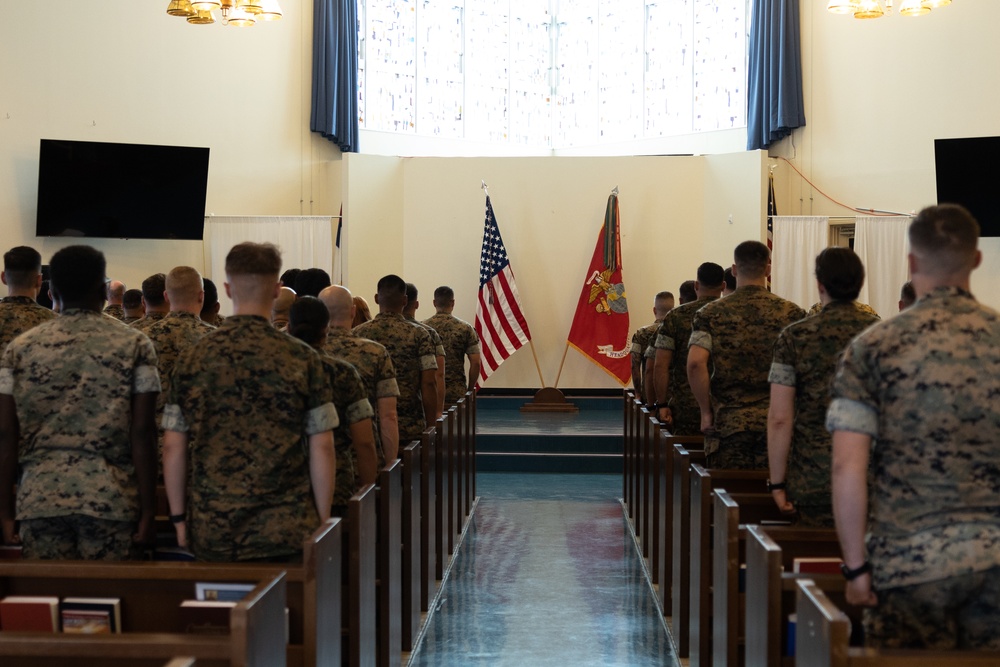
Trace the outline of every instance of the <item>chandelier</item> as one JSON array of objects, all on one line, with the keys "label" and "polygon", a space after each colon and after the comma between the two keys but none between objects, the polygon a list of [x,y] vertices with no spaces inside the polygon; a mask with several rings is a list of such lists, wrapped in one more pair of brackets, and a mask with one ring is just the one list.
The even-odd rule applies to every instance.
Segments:
[{"label": "chandelier", "polygon": [[185,17],[190,24],[205,25],[217,22],[213,12],[219,10],[222,24],[240,27],[252,26],[258,21],[271,21],[278,20],[283,16],[277,0],[171,0],[166,12],[172,16]]},{"label": "chandelier", "polygon": [[[835,14],[852,14],[857,19],[868,19],[879,18],[892,12],[893,0],[829,0],[827,7],[828,11]],[[929,13],[933,10],[951,4],[952,0],[900,0],[898,4],[898,14],[905,16],[921,16]]]}]

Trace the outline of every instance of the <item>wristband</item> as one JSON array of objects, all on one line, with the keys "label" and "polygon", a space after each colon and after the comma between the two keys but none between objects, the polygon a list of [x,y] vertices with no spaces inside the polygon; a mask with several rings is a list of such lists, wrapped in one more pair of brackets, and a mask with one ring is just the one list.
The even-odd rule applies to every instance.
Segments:
[{"label": "wristband", "polygon": [[767,480],[767,490],[770,492],[777,490],[786,490],[787,483],[785,482],[773,483],[769,480]]},{"label": "wristband", "polygon": [[864,574],[869,573],[872,569],[870,561],[865,561],[862,565],[855,569],[851,569],[844,563],[841,564],[841,570],[846,580],[851,581]]},{"label": "wristband", "polygon": [[175,514],[169,515],[169,519],[171,523],[175,524],[182,523],[186,521],[186,516],[185,512],[180,514]]}]

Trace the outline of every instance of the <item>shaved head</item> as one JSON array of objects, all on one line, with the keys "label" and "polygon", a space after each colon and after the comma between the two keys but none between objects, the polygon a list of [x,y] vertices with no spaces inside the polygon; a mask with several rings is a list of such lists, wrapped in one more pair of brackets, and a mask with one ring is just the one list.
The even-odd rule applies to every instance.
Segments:
[{"label": "shaved head", "polygon": [[292,289],[288,287],[282,286],[274,303],[272,309],[272,322],[279,322],[288,323],[290,310],[296,299],[296,292]]},{"label": "shaved head", "polygon": [[186,266],[180,266],[172,269],[165,278],[165,290],[170,303],[171,310],[178,311],[189,311],[196,314],[200,313],[204,297],[203,279],[198,271],[192,267]]},{"label": "shaved head", "polygon": [[354,301],[352,294],[347,288],[339,285],[332,285],[322,290],[319,294],[319,298],[327,307],[330,317],[330,327],[349,329],[353,321]]}]

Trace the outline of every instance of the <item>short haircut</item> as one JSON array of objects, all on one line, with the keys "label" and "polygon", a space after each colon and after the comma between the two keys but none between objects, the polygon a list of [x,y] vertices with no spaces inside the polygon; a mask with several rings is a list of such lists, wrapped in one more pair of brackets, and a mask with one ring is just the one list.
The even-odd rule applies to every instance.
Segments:
[{"label": "short haircut", "polygon": [[355,312],[355,316],[352,322],[352,327],[371,320],[372,319],[369,306],[366,300],[362,297],[356,294],[353,298],[353,304],[356,308]]},{"label": "short haircut", "polygon": [[[930,272],[938,274],[950,274],[962,271],[970,271],[974,265],[980,229],[979,224],[965,208],[953,203],[923,208],[909,225],[909,238],[911,250],[919,258],[933,258]],[[922,265],[920,269],[927,271],[928,266]]]},{"label": "short haircut", "polygon": [[835,300],[856,300],[859,294],[865,278],[865,269],[858,255],[848,247],[829,247],[820,252],[815,261],[815,274],[817,279],[823,286],[829,296]]},{"label": "short haircut", "polygon": [[407,298],[408,304],[412,306],[418,299],[418,289],[413,283],[407,282],[405,285],[405,293]]},{"label": "short haircut", "polygon": [[316,297],[321,291],[332,284],[330,276],[325,270],[318,268],[308,268],[300,271],[295,280],[295,284],[286,286],[293,288],[298,296],[312,296]]},{"label": "short haircut", "polygon": [[50,310],[53,308],[53,302],[49,296],[50,284],[50,280],[43,280],[40,289],[36,298],[36,302],[43,307]]},{"label": "short haircut", "polygon": [[[728,281],[726,273],[722,266],[712,262],[704,262],[697,268],[696,278],[699,284],[704,287],[711,288],[720,287]],[[735,278],[733,278],[733,289],[735,289]],[[731,278],[731,269],[729,273]]]},{"label": "short haircut", "polygon": [[681,302],[688,303],[697,300],[697,294],[695,290],[695,280],[687,280],[682,283],[679,288],[679,294]]},{"label": "short haircut", "polygon": [[434,301],[445,303],[454,301],[455,297],[454,290],[448,286],[440,286],[434,290]]},{"label": "short haircut", "polygon": [[290,268],[281,274],[280,279],[279,279],[283,286],[287,287],[294,290],[297,277],[301,273],[301,269],[295,268]]},{"label": "short haircut", "polygon": [[108,299],[115,298],[119,300],[123,298],[124,293],[126,290],[126,285],[120,281],[112,281],[108,283],[107,290]]},{"label": "short haircut", "polygon": [[124,309],[135,309],[141,307],[142,303],[142,298],[143,296],[141,290],[135,289],[128,289],[123,296],[123,302],[122,304]]},{"label": "short haircut", "polygon": [[731,267],[727,267],[724,271],[724,278],[725,288],[730,291],[735,291],[736,287],[736,279],[732,271]]},{"label": "short haircut", "polygon": [[203,289],[203,280],[199,272],[191,266],[179,266],[172,269],[167,275],[165,281],[165,288],[172,302],[196,302],[199,294]]},{"label": "short haircut", "polygon": [[159,307],[165,305],[165,299],[164,295],[166,279],[166,275],[162,273],[158,273],[150,276],[142,282],[142,295],[147,306]]},{"label": "short haircut", "polygon": [[16,289],[28,289],[34,287],[37,277],[41,272],[41,255],[33,248],[26,246],[19,246],[11,249],[4,254],[4,268],[7,284]]},{"label": "short haircut", "polygon": [[770,252],[765,244],[754,240],[749,240],[741,243],[734,249],[734,263],[737,268],[737,273],[748,279],[759,279],[766,275],[768,262],[770,261]]},{"label": "short haircut", "polygon": [[55,253],[50,261],[51,288],[62,302],[80,302],[103,291],[106,271],[106,260],[102,252],[90,246],[82,245],[76,245],[63,248]]},{"label": "short haircut", "polygon": [[226,275],[233,276],[251,275],[262,276],[273,276],[276,280],[281,270],[281,253],[275,244],[267,243],[244,242],[234,246],[226,256],[225,265]]},{"label": "short haircut", "polygon": [[310,296],[304,296],[297,299],[291,306],[289,313],[288,333],[297,338],[311,345],[318,342],[322,339],[324,329],[328,326],[330,319],[329,312],[326,305],[318,298]]},{"label": "short haircut", "polygon": [[900,293],[900,299],[903,303],[904,307],[908,307],[914,304],[916,300],[916,293],[911,281],[907,281],[902,286]]},{"label": "short haircut", "polygon": [[390,274],[379,280],[377,284],[377,292],[379,296],[380,304],[393,308],[400,307],[405,304],[406,296],[406,283],[402,278],[394,274]]},{"label": "short haircut", "polygon": [[203,287],[205,294],[203,305],[203,312],[215,306],[218,302],[218,292],[215,284],[210,278],[203,278]]}]

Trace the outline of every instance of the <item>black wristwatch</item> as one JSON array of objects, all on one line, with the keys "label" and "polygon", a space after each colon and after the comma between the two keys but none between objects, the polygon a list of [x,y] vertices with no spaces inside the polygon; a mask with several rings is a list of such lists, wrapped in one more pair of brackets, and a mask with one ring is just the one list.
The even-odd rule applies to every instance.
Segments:
[{"label": "black wristwatch", "polygon": [[786,490],[787,482],[772,483],[769,479],[766,483],[768,492],[771,492],[777,490]]},{"label": "black wristwatch", "polygon": [[841,570],[846,580],[851,581],[864,574],[871,572],[872,568],[871,563],[866,560],[862,565],[855,569],[850,569],[845,563],[841,563]]},{"label": "black wristwatch", "polygon": [[169,515],[169,519],[173,524],[177,524],[182,523],[186,521],[186,513],[177,514]]}]

